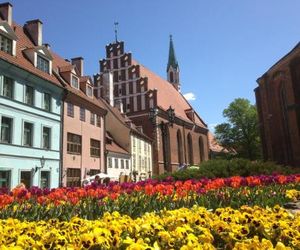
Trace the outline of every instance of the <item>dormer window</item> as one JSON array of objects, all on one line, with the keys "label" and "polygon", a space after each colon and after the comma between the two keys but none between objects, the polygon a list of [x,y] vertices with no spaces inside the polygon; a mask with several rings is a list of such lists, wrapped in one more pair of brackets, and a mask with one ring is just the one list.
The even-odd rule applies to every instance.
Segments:
[{"label": "dormer window", "polygon": [[72,74],[71,81],[71,86],[77,89],[79,89],[79,79],[73,75]]},{"label": "dormer window", "polygon": [[37,68],[47,73],[49,73],[49,60],[46,59],[39,55],[37,55]]},{"label": "dormer window", "polygon": [[5,52],[9,54],[12,54],[12,40],[0,34],[0,50]]},{"label": "dormer window", "polygon": [[86,88],[86,94],[90,97],[94,96],[93,95],[93,91],[92,87],[87,85]]}]

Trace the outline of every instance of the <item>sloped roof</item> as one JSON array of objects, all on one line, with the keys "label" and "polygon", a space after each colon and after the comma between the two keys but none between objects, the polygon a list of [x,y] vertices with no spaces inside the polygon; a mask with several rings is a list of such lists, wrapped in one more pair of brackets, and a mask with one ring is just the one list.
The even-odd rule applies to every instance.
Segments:
[{"label": "sloped roof", "polygon": [[[193,123],[188,117],[185,110],[193,109],[192,107],[181,93],[175,89],[175,87],[170,83],[154,73],[150,70],[136,61],[137,60],[133,60],[133,63],[140,65],[140,72],[141,76],[148,78],[148,89],[157,89],[157,105],[164,110],[167,110],[171,105],[174,110],[177,117],[189,122]],[[207,128],[207,126],[195,111],[195,124],[201,127]]]},{"label": "sloped roof", "polygon": [[106,144],[106,150],[110,152],[121,153],[121,154],[125,154],[129,155],[130,153],[126,151],[126,150],[116,143],[114,139],[111,134],[107,132],[105,136],[111,140],[111,144],[107,143]]},{"label": "sloped roof", "polygon": [[[147,141],[151,141],[153,140],[146,135],[137,129],[136,125],[132,122],[132,120],[125,115],[122,114],[118,108],[114,107],[107,103],[104,99],[100,99],[99,102],[101,102],[104,107],[117,117],[117,118],[124,126],[128,127],[131,131],[136,133],[137,134],[138,134],[145,139],[149,140]],[[131,126],[128,126],[127,122],[131,122]]]},{"label": "sloped roof", "polygon": [[50,82],[53,84],[63,88],[64,87],[69,91],[79,96],[89,102],[105,110],[105,106],[94,97],[92,98],[87,97],[82,91],[73,88],[63,82],[58,73],[58,68],[66,70],[68,69],[72,69],[75,67],[69,62],[68,62],[52,51],[49,52],[53,59],[52,62],[52,68],[53,74],[49,74],[35,67],[29,59],[28,59],[23,51],[30,49],[34,49],[39,48],[39,46],[35,46],[28,36],[25,33],[23,27],[13,22],[12,28],[18,38],[16,48],[16,55],[14,56],[7,53],[3,51],[0,51],[0,59],[2,59],[37,76]]},{"label": "sloped roof", "polygon": [[51,75],[43,71],[38,69],[28,60],[23,52],[23,50],[36,47],[29,38],[24,32],[23,27],[18,25],[14,23],[13,22],[12,27],[15,33],[18,38],[16,48],[16,55],[14,56],[7,53],[3,51],[0,51],[0,58],[18,67],[23,69],[48,81],[60,87],[62,87],[61,83],[58,80],[54,75]]},{"label": "sloped roof", "polygon": [[219,153],[223,152],[224,153],[229,153],[229,151],[225,148],[220,145],[217,141],[213,134],[209,131],[208,134],[209,148],[214,152]]}]

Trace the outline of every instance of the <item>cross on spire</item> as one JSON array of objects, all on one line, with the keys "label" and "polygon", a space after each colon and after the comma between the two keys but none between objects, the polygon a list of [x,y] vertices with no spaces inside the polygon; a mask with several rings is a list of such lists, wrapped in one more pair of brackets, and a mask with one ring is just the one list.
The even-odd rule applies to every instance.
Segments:
[{"label": "cross on spire", "polygon": [[115,41],[117,42],[118,41],[117,36],[118,31],[117,28],[119,23],[118,22],[114,22],[115,30]]}]

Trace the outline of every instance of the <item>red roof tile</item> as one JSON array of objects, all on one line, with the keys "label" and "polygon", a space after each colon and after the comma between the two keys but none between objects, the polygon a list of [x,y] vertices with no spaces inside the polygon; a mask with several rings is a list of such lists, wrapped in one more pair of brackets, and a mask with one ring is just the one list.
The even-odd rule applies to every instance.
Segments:
[{"label": "red roof tile", "polygon": [[108,138],[111,140],[111,144],[107,143],[106,144],[106,150],[110,151],[108,152],[112,152],[119,153],[129,155],[129,152],[128,152],[115,142],[112,136],[108,133],[106,135],[107,139]]},{"label": "red roof tile", "polygon": [[[138,64],[140,67],[140,72],[141,76],[148,78],[148,89],[157,89],[157,105],[164,110],[167,110],[171,106],[175,109],[175,113],[177,117],[189,122],[193,122],[187,117],[185,110],[192,109],[192,107],[180,92],[176,90],[174,86],[170,83],[154,73],[150,70],[133,59],[132,61],[134,64]],[[206,125],[195,111],[195,124],[206,129]]]},{"label": "red roof tile", "polygon": [[56,77],[36,68],[32,63],[28,60],[23,52],[23,50],[36,47],[24,32],[23,27],[20,26],[14,23],[13,22],[12,27],[12,28],[15,32],[18,38],[17,43],[16,50],[16,54],[17,55],[13,56],[3,51],[0,51],[0,58],[23,69],[44,79],[51,82],[52,83],[61,87],[62,87],[60,83]]}]

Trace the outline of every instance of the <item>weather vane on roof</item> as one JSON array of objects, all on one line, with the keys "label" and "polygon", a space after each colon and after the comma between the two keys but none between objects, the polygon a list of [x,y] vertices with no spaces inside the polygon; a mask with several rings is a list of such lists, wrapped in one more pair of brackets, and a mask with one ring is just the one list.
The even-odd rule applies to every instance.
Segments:
[{"label": "weather vane on roof", "polygon": [[116,43],[118,41],[117,38],[117,31],[118,33],[117,27],[119,23],[118,22],[114,22],[115,28],[115,37]]}]

